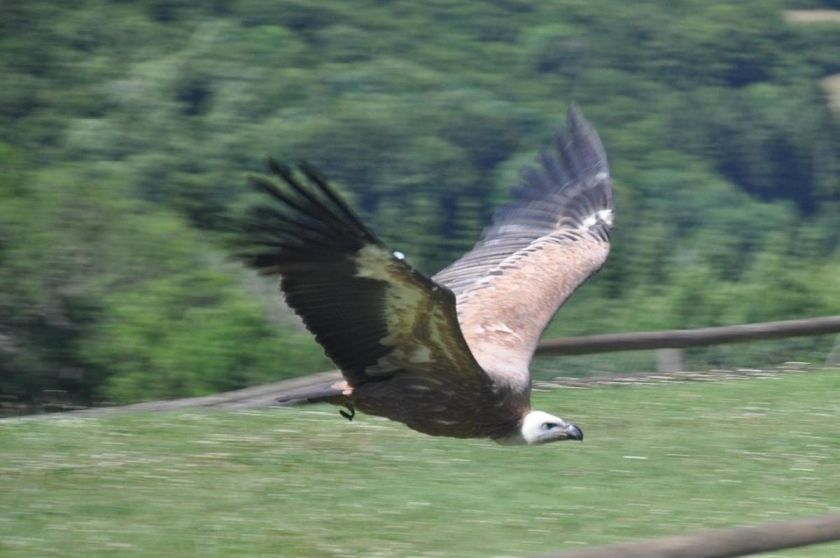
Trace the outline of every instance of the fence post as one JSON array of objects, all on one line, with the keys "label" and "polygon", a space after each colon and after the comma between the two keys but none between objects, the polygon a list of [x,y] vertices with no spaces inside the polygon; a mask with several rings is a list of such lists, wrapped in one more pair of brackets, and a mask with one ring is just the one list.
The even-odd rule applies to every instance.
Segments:
[{"label": "fence post", "polygon": [[657,361],[657,370],[661,373],[673,373],[683,371],[685,370],[684,351],[680,349],[665,348],[656,351]]},{"label": "fence post", "polygon": [[835,340],[834,346],[827,356],[826,361],[826,365],[840,365],[840,335],[838,335]]}]

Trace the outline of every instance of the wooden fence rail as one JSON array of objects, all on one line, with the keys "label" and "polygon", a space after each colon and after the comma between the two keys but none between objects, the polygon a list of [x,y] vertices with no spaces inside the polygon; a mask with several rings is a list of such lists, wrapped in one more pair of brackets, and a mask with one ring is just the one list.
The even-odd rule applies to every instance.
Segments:
[{"label": "wooden fence rail", "polygon": [[611,545],[546,555],[540,558],[725,558],[755,554],[836,541],[840,541],[840,513],[818,517],[788,521],[767,523],[759,526],[728,528],[702,531],[686,535],[667,537],[632,543]]},{"label": "wooden fence rail", "polygon": [[840,316],[827,317],[692,329],[595,335],[542,341],[537,350],[538,355],[575,355],[615,351],[647,350],[656,349],[675,349],[727,343],[733,343],[789,337],[818,335],[840,333]]},{"label": "wooden fence rail", "polygon": [[[543,341],[536,350],[538,355],[575,355],[598,352],[657,349],[663,352],[678,348],[795,336],[840,333],[840,316],[685,330],[612,334],[577,337]],[[342,377],[338,371],[330,371],[208,396],[166,401],[154,401],[119,407],[108,408],[111,412],[172,410],[196,407],[207,407],[225,409],[235,409],[264,407],[276,404],[278,399],[293,399],[296,393],[304,393],[312,386],[337,381]],[[105,409],[79,411],[85,413],[109,412]],[[679,366],[668,369],[660,365],[660,372],[675,371]]]}]

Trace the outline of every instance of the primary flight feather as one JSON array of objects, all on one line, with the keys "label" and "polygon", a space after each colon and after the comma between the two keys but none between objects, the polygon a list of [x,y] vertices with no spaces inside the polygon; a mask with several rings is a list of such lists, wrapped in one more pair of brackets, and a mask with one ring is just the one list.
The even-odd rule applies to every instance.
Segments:
[{"label": "primary flight feather", "polygon": [[489,437],[501,443],[543,443],[584,437],[579,427],[556,416],[531,409],[529,365],[541,334],[556,311],[574,290],[605,263],[609,250],[609,234],[613,220],[612,189],[606,155],[599,138],[577,109],[571,108],[567,126],[557,131],[553,146],[540,155],[537,166],[526,170],[514,202],[500,210],[472,250],[431,278],[413,269],[399,252],[390,251],[355,215],[316,170],[303,164],[297,171],[272,161],[268,165],[275,178],[253,177],[252,184],[267,194],[268,204],[253,207],[241,226],[249,247],[243,258],[262,274],[278,274],[285,298],[343,374],[345,382],[317,387],[296,397],[311,401],[324,401],[396,420],[426,434],[459,437]]}]

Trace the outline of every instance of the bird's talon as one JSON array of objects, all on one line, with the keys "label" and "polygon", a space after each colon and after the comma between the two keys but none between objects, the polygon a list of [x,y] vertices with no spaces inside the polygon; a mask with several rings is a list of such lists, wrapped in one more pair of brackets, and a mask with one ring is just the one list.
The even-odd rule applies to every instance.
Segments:
[{"label": "bird's talon", "polygon": [[348,411],[342,410],[344,409],[339,410],[339,413],[345,418],[349,421],[353,420],[355,416],[355,408],[351,407],[348,407]]}]

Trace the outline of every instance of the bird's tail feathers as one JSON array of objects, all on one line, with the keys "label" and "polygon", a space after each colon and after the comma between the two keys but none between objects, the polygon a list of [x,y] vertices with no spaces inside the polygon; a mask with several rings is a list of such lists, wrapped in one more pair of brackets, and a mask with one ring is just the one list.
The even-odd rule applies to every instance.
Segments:
[{"label": "bird's tail feathers", "polygon": [[281,406],[290,406],[315,403],[330,403],[336,405],[348,405],[348,399],[344,394],[345,384],[342,382],[336,382],[333,380],[328,380],[320,383],[306,386],[284,392],[276,400],[277,404]]}]

